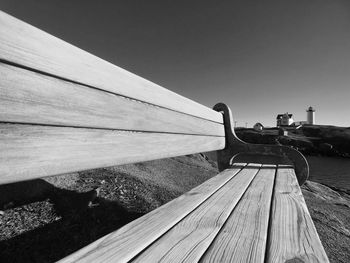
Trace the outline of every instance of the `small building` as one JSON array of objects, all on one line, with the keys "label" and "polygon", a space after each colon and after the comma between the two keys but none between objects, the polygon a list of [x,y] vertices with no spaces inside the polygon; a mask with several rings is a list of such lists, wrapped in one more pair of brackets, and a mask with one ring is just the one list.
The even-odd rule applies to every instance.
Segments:
[{"label": "small building", "polygon": [[308,122],[306,121],[296,121],[292,124],[295,126],[298,126],[308,124]]},{"label": "small building", "polygon": [[288,136],[288,131],[284,130],[286,129],[280,128],[278,132],[279,136]]},{"label": "small building", "polygon": [[289,112],[282,114],[278,114],[276,118],[277,124],[278,127],[283,126],[290,126],[294,121],[292,117],[294,115],[287,113]]},{"label": "small building", "polygon": [[257,122],[259,123],[256,123],[253,127],[254,130],[258,131],[262,131],[264,128],[264,127],[261,123]]}]

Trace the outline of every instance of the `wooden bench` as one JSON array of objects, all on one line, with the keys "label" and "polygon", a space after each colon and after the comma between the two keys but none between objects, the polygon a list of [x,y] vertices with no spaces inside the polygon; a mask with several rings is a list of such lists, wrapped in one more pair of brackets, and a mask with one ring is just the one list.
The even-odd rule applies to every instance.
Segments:
[{"label": "wooden bench", "polygon": [[232,127],[232,115],[229,108],[221,103],[215,105],[213,110],[172,92],[107,62],[0,11],[0,183],[2,184],[96,168],[202,152],[217,151],[219,174],[185,194],[61,260],[63,262],[155,262],[159,261],[186,262],[329,262],[309,214],[299,186],[308,178],[308,166],[304,157],[297,151],[284,146],[246,144],[237,138]]}]

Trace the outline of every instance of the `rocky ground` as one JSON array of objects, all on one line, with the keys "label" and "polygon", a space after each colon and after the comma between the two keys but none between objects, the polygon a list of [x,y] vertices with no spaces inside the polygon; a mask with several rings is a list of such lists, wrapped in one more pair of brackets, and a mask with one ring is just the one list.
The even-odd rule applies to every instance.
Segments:
[{"label": "rocky ground", "polygon": [[119,228],[127,223],[184,193],[217,174],[217,169],[214,163],[201,155],[191,155],[148,162],[94,170],[7,185],[0,186],[0,256],[0,262],[54,262],[99,238]]},{"label": "rocky ground", "polygon": [[[341,157],[350,158],[350,128],[333,126],[319,125],[305,125],[298,127],[271,128],[267,128],[262,131],[256,131],[253,129],[249,129],[241,128],[236,130],[237,135],[243,140],[250,143],[275,144],[292,146],[300,151],[304,154],[310,156],[324,156]],[[288,135],[286,136],[280,135],[282,130],[287,131]]]},{"label": "rocky ground", "polygon": [[319,183],[316,183],[308,180],[302,187],[302,191],[310,213],[327,254],[331,262],[340,262],[345,263],[350,262],[350,194],[335,188],[331,188]]},{"label": "rocky ground", "polygon": [[[213,176],[217,173],[216,165],[203,155],[191,155],[136,164],[93,170],[15,184],[0,186],[0,262],[53,262],[65,256],[142,215],[171,200]],[[318,232],[331,262],[350,262],[350,205],[350,189],[331,187],[322,184],[322,179],[331,177],[326,175],[321,176],[322,170],[317,170],[318,162],[311,171],[319,178],[318,182],[307,181],[302,190],[311,215],[314,221]],[[329,167],[326,172],[330,173],[335,170]],[[326,163],[323,159],[319,163]]]}]

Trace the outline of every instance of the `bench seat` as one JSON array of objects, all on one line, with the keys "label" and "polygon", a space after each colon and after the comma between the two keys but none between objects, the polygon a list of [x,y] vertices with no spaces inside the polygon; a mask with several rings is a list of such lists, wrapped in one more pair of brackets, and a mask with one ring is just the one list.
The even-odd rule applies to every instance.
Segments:
[{"label": "bench seat", "polygon": [[230,168],[225,170],[211,179],[176,199],[92,243],[86,247],[61,260],[60,262],[194,262],[200,261],[205,262],[329,262],[308,211],[295,175],[293,167],[285,165],[269,165],[236,163]]}]

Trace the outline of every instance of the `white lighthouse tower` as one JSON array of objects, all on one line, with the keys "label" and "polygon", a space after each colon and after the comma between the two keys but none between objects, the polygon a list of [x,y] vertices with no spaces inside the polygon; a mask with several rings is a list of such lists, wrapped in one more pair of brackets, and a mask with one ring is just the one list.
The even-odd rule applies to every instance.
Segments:
[{"label": "white lighthouse tower", "polygon": [[315,124],[315,110],[314,108],[310,106],[306,111],[307,113],[307,124],[311,124],[311,125]]}]

